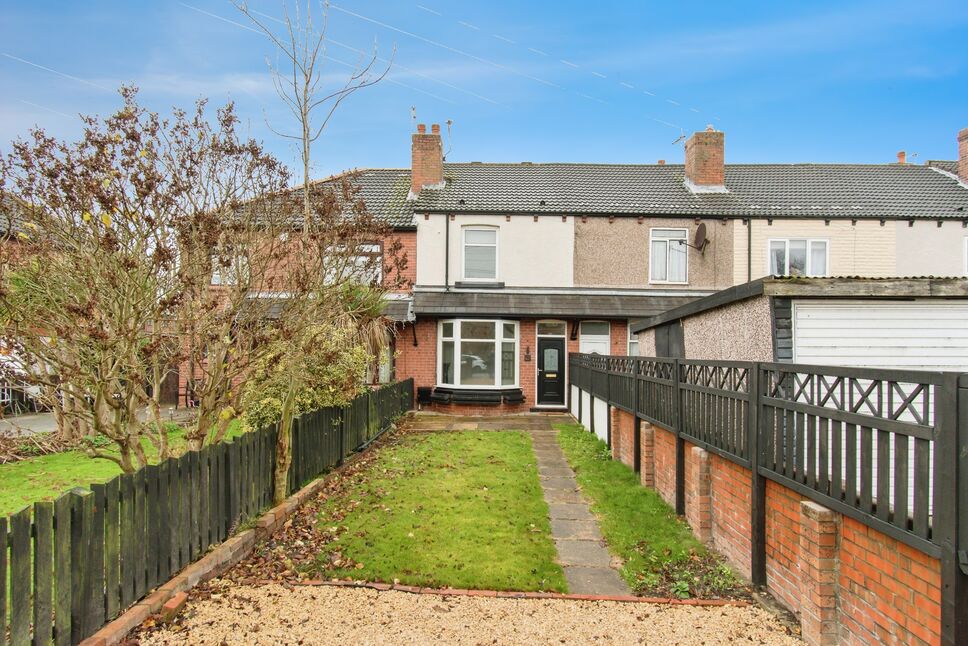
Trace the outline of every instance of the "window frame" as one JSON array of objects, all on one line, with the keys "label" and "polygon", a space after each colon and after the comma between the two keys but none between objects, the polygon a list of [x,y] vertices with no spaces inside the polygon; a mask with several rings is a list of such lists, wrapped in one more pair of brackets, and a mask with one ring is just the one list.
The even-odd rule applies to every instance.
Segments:
[{"label": "window frame", "polygon": [[[583,336],[594,337],[606,337],[607,341],[607,351],[602,356],[607,356],[611,354],[611,322],[607,320],[593,319],[583,320],[579,322],[579,329],[578,333],[579,349],[581,352],[582,338]],[[582,331],[585,323],[604,323],[608,328],[608,332],[604,335],[591,335],[593,334],[584,335]]]},{"label": "window frame", "polygon": [[[648,249],[649,267],[649,284],[687,285],[689,281],[689,253],[688,240],[689,232],[688,228],[682,227],[651,227],[649,233],[649,245]],[[654,278],[654,263],[653,245],[656,240],[654,236],[656,231],[682,232],[683,236],[682,241],[682,245],[685,249],[685,278],[683,281],[663,280]],[[669,272],[669,254],[668,252],[669,242],[679,238],[659,238],[658,240],[665,241],[667,246],[666,259],[666,275],[668,278]]]},{"label": "window frame", "polygon": [[[516,389],[520,388],[520,347],[521,343],[520,322],[516,320],[501,319],[465,318],[438,319],[437,329],[436,386],[441,387],[468,390],[495,390]],[[461,326],[463,322],[495,323],[495,336],[494,340],[496,363],[494,385],[461,385],[461,360],[463,339],[461,335]],[[443,333],[443,326],[448,323],[453,324],[453,336],[447,338],[446,341],[453,341],[455,362],[453,383],[447,383],[443,381],[443,344],[445,340]],[[508,342],[514,342],[514,384],[501,384],[502,379],[500,361],[502,345]],[[514,339],[504,339],[503,331],[504,324],[514,324]],[[488,340],[468,338],[469,341],[480,342]]]},{"label": "window frame", "polygon": [[[789,249],[791,241],[804,241],[806,244],[806,270],[803,277],[826,277],[830,276],[830,242],[829,238],[788,237],[790,238],[768,238],[766,246],[766,276],[778,275],[787,277],[789,276],[790,254]],[[771,266],[771,248],[774,242],[782,242],[785,246],[785,271],[781,274],[773,274]],[[821,274],[817,274],[811,273],[812,257],[812,245],[823,242],[825,250],[825,272]]]},{"label": "window frame", "polygon": [[[499,269],[500,245],[499,241],[500,227],[491,225],[466,225],[461,228],[461,269],[462,279],[464,282],[487,283],[494,283],[499,281],[500,274]],[[469,278],[467,275],[467,231],[485,231],[494,233],[494,245],[475,243],[471,243],[471,246],[480,247],[494,247],[494,274],[493,278]]]},{"label": "window frame", "polygon": [[[631,326],[628,322],[626,325],[627,329],[627,349],[626,347],[627,356],[639,356],[638,351],[638,345],[639,343],[638,334],[632,334]],[[633,355],[632,350],[632,344],[634,343],[636,347],[636,351]]]}]

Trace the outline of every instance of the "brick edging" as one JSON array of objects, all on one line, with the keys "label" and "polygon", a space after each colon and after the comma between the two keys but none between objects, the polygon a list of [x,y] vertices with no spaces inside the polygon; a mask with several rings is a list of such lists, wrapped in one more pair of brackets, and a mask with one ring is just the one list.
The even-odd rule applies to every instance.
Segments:
[{"label": "brick edging", "polygon": [[[641,597],[629,595],[601,595],[511,591],[441,588],[434,588],[362,581],[316,580],[305,580],[293,584],[301,586],[325,586],[372,589],[378,591],[397,591],[415,594],[446,596],[462,596],[513,599],[576,600],[585,601],[611,601],[615,602],[718,607],[726,606],[747,607],[751,605],[749,601],[720,599],[683,599],[660,597]],[[261,581],[266,584],[279,583],[276,581]]]},{"label": "brick edging", "polygon": [[254,528],[243,531],[227,539],[203,557],[186,567],[174,577],[138,602],[92,635],[81,642],[81,646],[109,646],[117,644],[152,615],[158,614],[169,600],[201,583],[221,575],[248,555],[258,543],[268,538],[279,529],[294,511],[318,492],[326,481],[324,476],[311,482],[277,506],[269,510],[259,517]]}]

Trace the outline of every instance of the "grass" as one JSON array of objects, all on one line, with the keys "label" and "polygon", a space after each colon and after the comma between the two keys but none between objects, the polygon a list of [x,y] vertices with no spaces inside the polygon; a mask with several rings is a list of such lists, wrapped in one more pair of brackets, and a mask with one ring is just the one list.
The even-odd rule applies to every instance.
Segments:
[{"label": "grass", "polygon": [[543,498],[529,435],[521,432],[467,432],[407,435],[398,445],[386,448],[359,483],[326,503],[320,512],[320,526],[337,535],[318,558],[318,574],[432,587],[534,591],[566,591],[566,585],[551,538],[547,506]]},{"label": "grass", "polygon": [[709,551],[692,534],[689,528],[655,492],[640,485],[638,475],[622,463],[612,459],[607,445],[579,425],[558,425],[559,432],[558,440],[582,490],[592,501],[592,510],[598,518],[601,530],[611,552],[625,560],[621,575],[637,594],[661,596],[698,597],[745,596],[745,588],[719,556]]},{"label": "grass", "polygon": [[[119,466],[109,460],[91,458],[81,451],[74,450],[39,456],[15,462],[0,465],[0,517],[13,513],[39,500],[52,500],[73,487],[87,487],[91,484],[107,482],[122,472]],[[169,443],[176,456],[185,450],[184,429],[173,425],[169,432]],[[143,442],[148,459],[152,462],[157,461],[157,453],[146,438]],[[228,437],[237,436],[241,431],[241,425],[233,424],[229,430]]]}]

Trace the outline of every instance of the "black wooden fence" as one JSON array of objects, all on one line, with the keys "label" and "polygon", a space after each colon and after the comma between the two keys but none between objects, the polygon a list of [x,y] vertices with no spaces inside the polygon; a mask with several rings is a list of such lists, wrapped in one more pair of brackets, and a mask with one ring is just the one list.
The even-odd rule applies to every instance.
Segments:
[{"label": "black wooden fence", "polygon": [[[76,644],[205,553],[210,546],[224,541],[245,521],[271,506],[277,428],[266,428],[117,477],[107,483],[72,490],[52,502],[38,502],[0,521],[0,644]],[[289,494],[374,440],[396,417],[413,408],[413,380],[409,379],[362,395],[345,408],[326,408],[296,418],[293,430],[293,461],[289,476]]]},{"label": "black wooden fence", "polygon": [[676,435],[676,511],[684,514],[684,443],[688,441],[751,470],[752,579],[765,584],[765,480],[770,479],[941,560],[943,636],[958,635],[968,643],[968,375],[926,371],[871,369],[777,363],[734,362],[571,354],[569,359],[571,385],[592,396],[580,396],[571,408],[583,419],[596,399],[635,415],[637,434],[640,419],[660,426]]}]

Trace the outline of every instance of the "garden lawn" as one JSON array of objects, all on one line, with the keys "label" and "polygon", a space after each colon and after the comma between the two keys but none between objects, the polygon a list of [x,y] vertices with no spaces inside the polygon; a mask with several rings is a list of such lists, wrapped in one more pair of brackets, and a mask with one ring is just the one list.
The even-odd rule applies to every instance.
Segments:
[{"label": "garden lawn", "polygon": [[318,575],[443,588],[566,591],[566,584],[550,534],[550,525],[529,434],[521,432],[465,432],[406,435],[397,445],[385,448],[361,481],[325,504],[320,511],[320,528],[338,535],[317,558]]},{"label": "garden lawn", "polygon": [[589,497],[610,551],[624,560],[622,576],[636,593],[652,596],[703,597],[747,597],[746,588],[719,556],[707,550],[692,534],[690,529],[654,491],[640,485],[638,474],[617,460],[613,460],[606,444],[579,425],[556,425],[559,431],[558,440],[584,494]]},{"label": "garden lawn", "polygon": [[[0,465],[0,517],[13,513],[39,500],[52,500],[72,488],[80,486],[86,488],[91,484],[107,482],[121,473],[120,467],[109,460],[92,458],[80,451],[67,451],[30,458],[20,461]],[[185,444],[183,440],[184,428],[175,428],[169,434],[169,441],[173,452],[178,455],[184,450]],[[150,462],[156,462],[156,452],[146,438],[143,442]],[[233,437],[241,433],[241,424],[232,424],[227,435]]]}]

